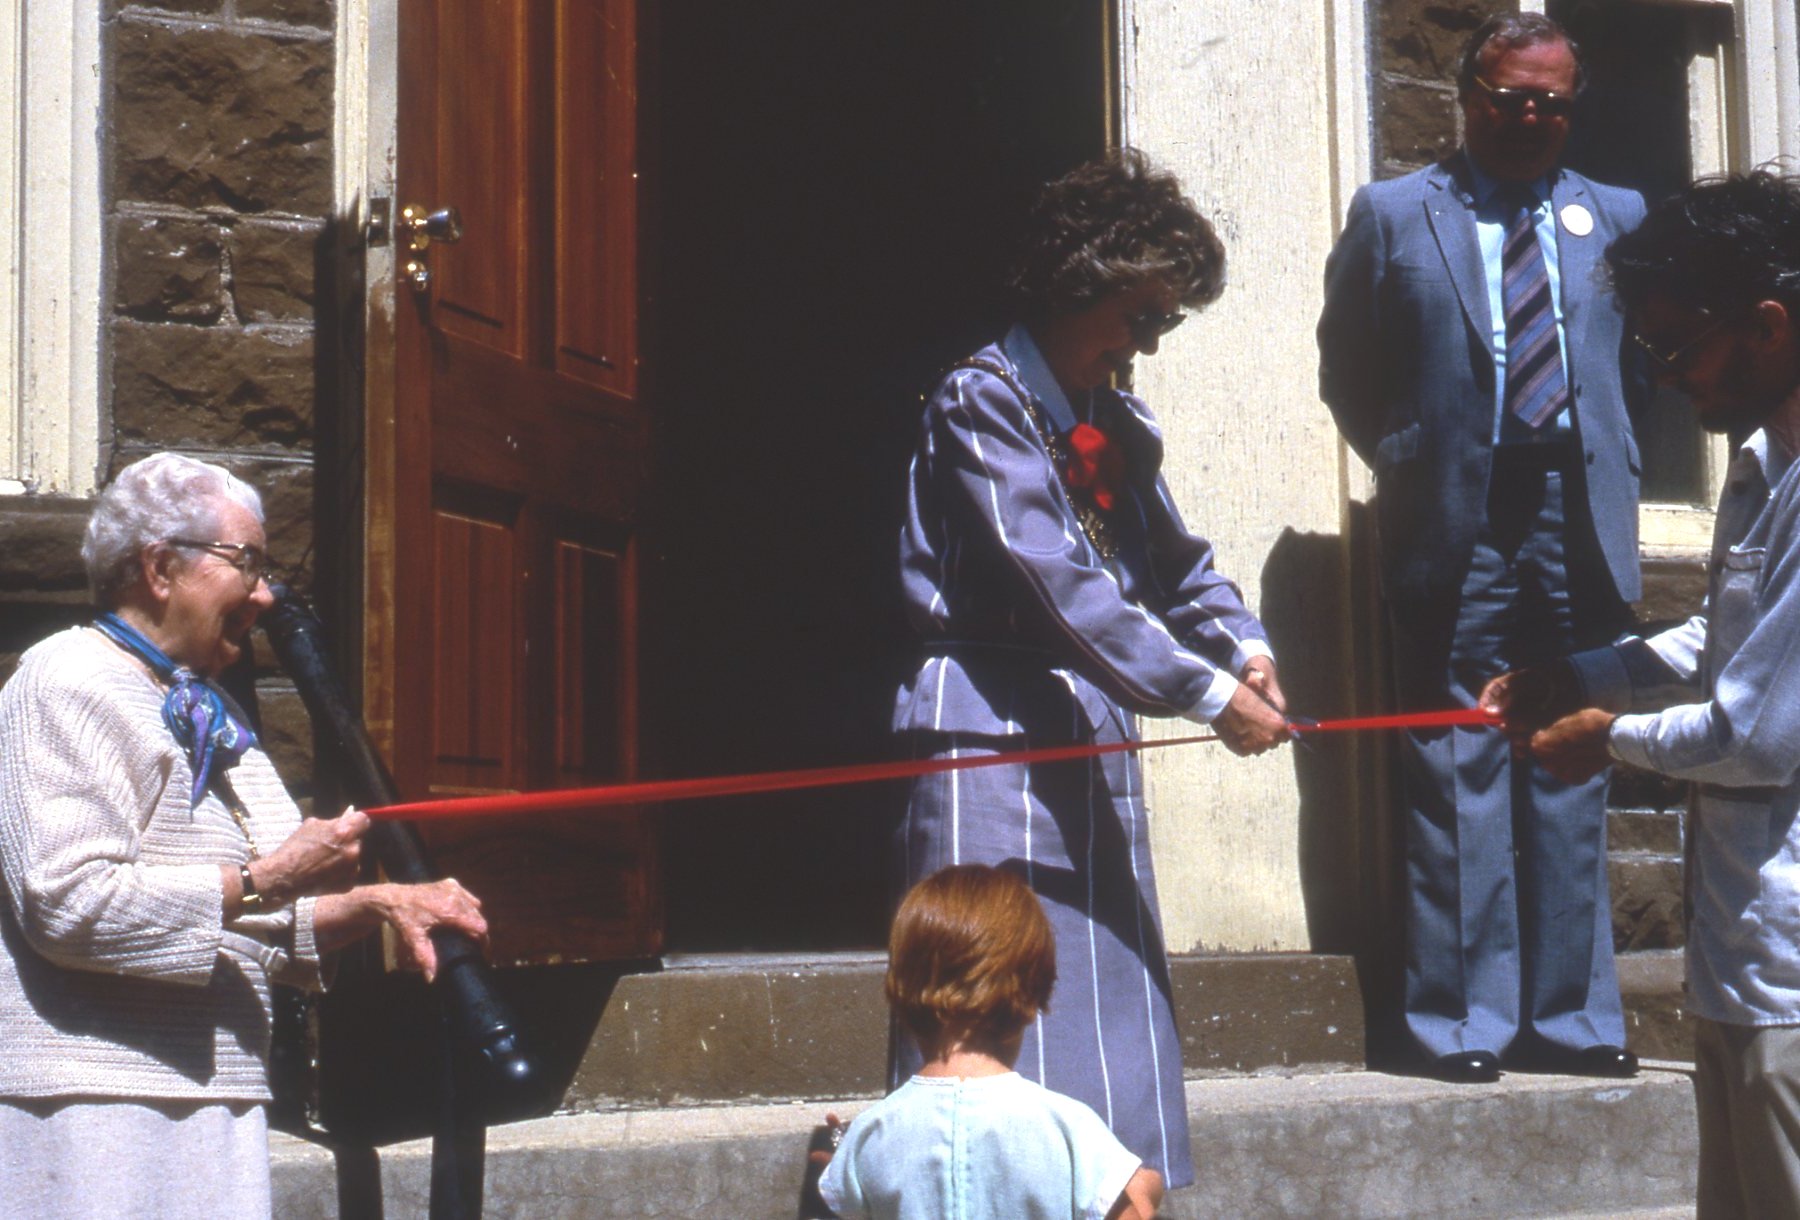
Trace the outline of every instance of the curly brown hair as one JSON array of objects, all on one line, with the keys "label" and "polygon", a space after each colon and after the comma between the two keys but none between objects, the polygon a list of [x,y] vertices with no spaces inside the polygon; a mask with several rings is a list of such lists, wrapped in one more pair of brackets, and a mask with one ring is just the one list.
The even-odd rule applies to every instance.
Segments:
[{"label": "curly brown hair", "polygon": [[1158,168],[1139,149],[1127,148],[1084,165],[1043,187],[1028,217],[1007,284],[1022,318],[1032,321],[1074,313],[1153,278],[1165,279],[1182,303],[1197,310],[1217,299],[1225,284],[1225,251],[1211,225],[1186,196],[1176,175]]},{"label": "curly brown hair", "polygon": [[983,1047],[1003,1043],[1047,1009],[1056,974],[1054,935],[1034,893],[1014,872],[982,865],[957,865],[940,870],[915,885],[904,898],[892,926],[886,994],[898,1017],[930,1057],[958,1043]]}]

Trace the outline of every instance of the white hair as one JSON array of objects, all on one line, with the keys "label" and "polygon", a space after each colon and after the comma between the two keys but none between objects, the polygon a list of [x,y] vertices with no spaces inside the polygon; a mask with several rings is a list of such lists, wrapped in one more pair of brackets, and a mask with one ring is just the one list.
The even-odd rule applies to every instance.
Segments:
[{"label": "white hair", "polygon": [[97,499],[85,531],[82,553],[92,597],[102,609],[115,609],[124,594],[140,576],[139,561],[145,547],[171,538],[184,537],[210,542],[220,529],[220,502],[236,503],[261,522],[265,519],[258,491],[222,467],[175,453],[163,452],[146,457],[122,469]]}]

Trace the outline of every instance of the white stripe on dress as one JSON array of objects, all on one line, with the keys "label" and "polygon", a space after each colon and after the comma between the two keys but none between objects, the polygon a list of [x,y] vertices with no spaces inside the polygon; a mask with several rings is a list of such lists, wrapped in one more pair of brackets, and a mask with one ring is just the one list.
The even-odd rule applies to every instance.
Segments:
[{"label": "white stripe on dress", "polygon": [[[1106,1121],[1110,1129],[1114,1122],[1109,1072],[1106,1058],[1100,996],[1094,891],[1095,842],[1097,829],[1094,803],[1096,758],[1087,759],[1088,778],[1087,789],[1088,816],[1087,853],[1087,886],[1086,917],[1090,955],[1090,977],[1092,981],[1096,1044],[1106,1106]],[[1078,719],[1071,724],[1075,733],[1081,732]]]},{"label": "white stripe on dress", "polygon": [[[1140,620],[1169,639],[1176,662],[1198,668],[1206,675],[1215,674],[1219,668],[1203,657],[1186,649],[1157,617],[1125,597],[1117,575],[1100,557],[1083,532],[1080,541],[1091,565],[1118,589],[1123,608],[1138,615]],[[957,405],[967,423],[965,427],[974,455],[981,466],[982,480],[987,489],[991,514],[1005,556],[1017,566],[1024,567],[1011,545],[998,499],[999,489],[981,445],[980,432],[974,427],[974,416],[964,395],[968,378],[957,381]],[[1053,613],[1050,619],[1060,628],[1064,639],[1105,669],[1113,668],[1085,635],[1073,629]],[[1158,699],[1148,688],[1133,691],[1147,706],[1165,708],[1171,716],[1182,714],[1188,710]],[[1072,507],[1063,515],[1062,528],[1065,541],[1076,541],[1069,527],[1074,514]],[[1052,470],[1052,482],[1065,504],[1069,503],[1066,490]],[[1126,673],[1114,671],[1117,680],[1129,687],[1137,686]]]},{"label": "white stripe on dress", "polygon": [[[1145,963],[1143,972],[1146,1006],[1146,1016],[1152,1062],[1152,1076],[1156,1086],[1156,1101],[1163,1165],[1169,1164],[1168,1138],[1158,1042],[1153,980],[1148,965],[1148,952],[1143,929],[1143,904],[1141,900],[1134,904],[1139,960]],[[1135,760],[1129,754],[1125,758],[1125,801],[1131,828],[1129,848],[1132,873],[1138,894],[1144,894],[1136,857],[1140,807],[1137,801],[1134,781]]]}]

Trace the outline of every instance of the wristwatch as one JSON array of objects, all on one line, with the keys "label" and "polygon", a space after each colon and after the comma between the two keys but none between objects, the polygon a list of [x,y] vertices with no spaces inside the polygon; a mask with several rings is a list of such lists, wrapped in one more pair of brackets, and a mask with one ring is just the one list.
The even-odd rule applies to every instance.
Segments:
[{"label": "wristwatch", "polygon": [[264,898],[255,885],[248,863],[239,865],[239,874],[241,886],[241,908],[244,913],[253,914],[261,910],[263,906]]}]

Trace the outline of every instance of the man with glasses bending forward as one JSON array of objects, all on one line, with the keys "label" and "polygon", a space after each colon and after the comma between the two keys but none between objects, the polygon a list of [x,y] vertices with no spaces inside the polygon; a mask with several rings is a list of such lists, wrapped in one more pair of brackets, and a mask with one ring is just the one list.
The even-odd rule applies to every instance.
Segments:
[{"label": "man with glasses bending forward", "polygon": [[1633,638],[1496,680],[1482,697],[1520,735],[1554,720],[1529,738],[1531,754],[1552,772],[1577,781],[1619,761],[1694,782],[1689,823],[1688,1007],[1696,1016],[1696,1093],[1700,1135],[1699,1217],[1800,1217],[1800,810],[1800,400],[1800,181],[1761,173],[1698,184],[1655,207],[1641,227],[1612,245],[1607,259],[1639,342],[1652,353],[1660,378],[1686,391],[1702,426],[1742,442],[1728,471],[1717,515],[1705,613],[1647,640]]},{"label": "man with glasses bending forward", "polygon": [[[1643,218],[1642,198],[1557,167],[1581,77],[1577,48],[1554,21],[1531,13],[1492,17],[1468,41],[1458,74],[1466,144],[1443,163],[1359,190],[1327,267],[1326,303],[1319,325],[1321,394],[1349,445],[1374,469],[1382,585],[1395,631],[1396,698],[1407,711],[1472,705],[1490,677],[1617,636],[1640,592],[1636,527],[1639,467],[1630,418],[1648,395],[1641,359],[1625,341],[1622,314],[1600,271],[1606,244]],[[1432,1075],[1455,1082],[1492,1082],[1508,1066],[1619,1077],[1632,1075],[1613,960],[1605,853],[1604,777],[1568,786],[1527,761],[1514,762],[1503,735],[1481,727],[1409,732],[1402,750],[1407,889],[1405,1022]]]}]

